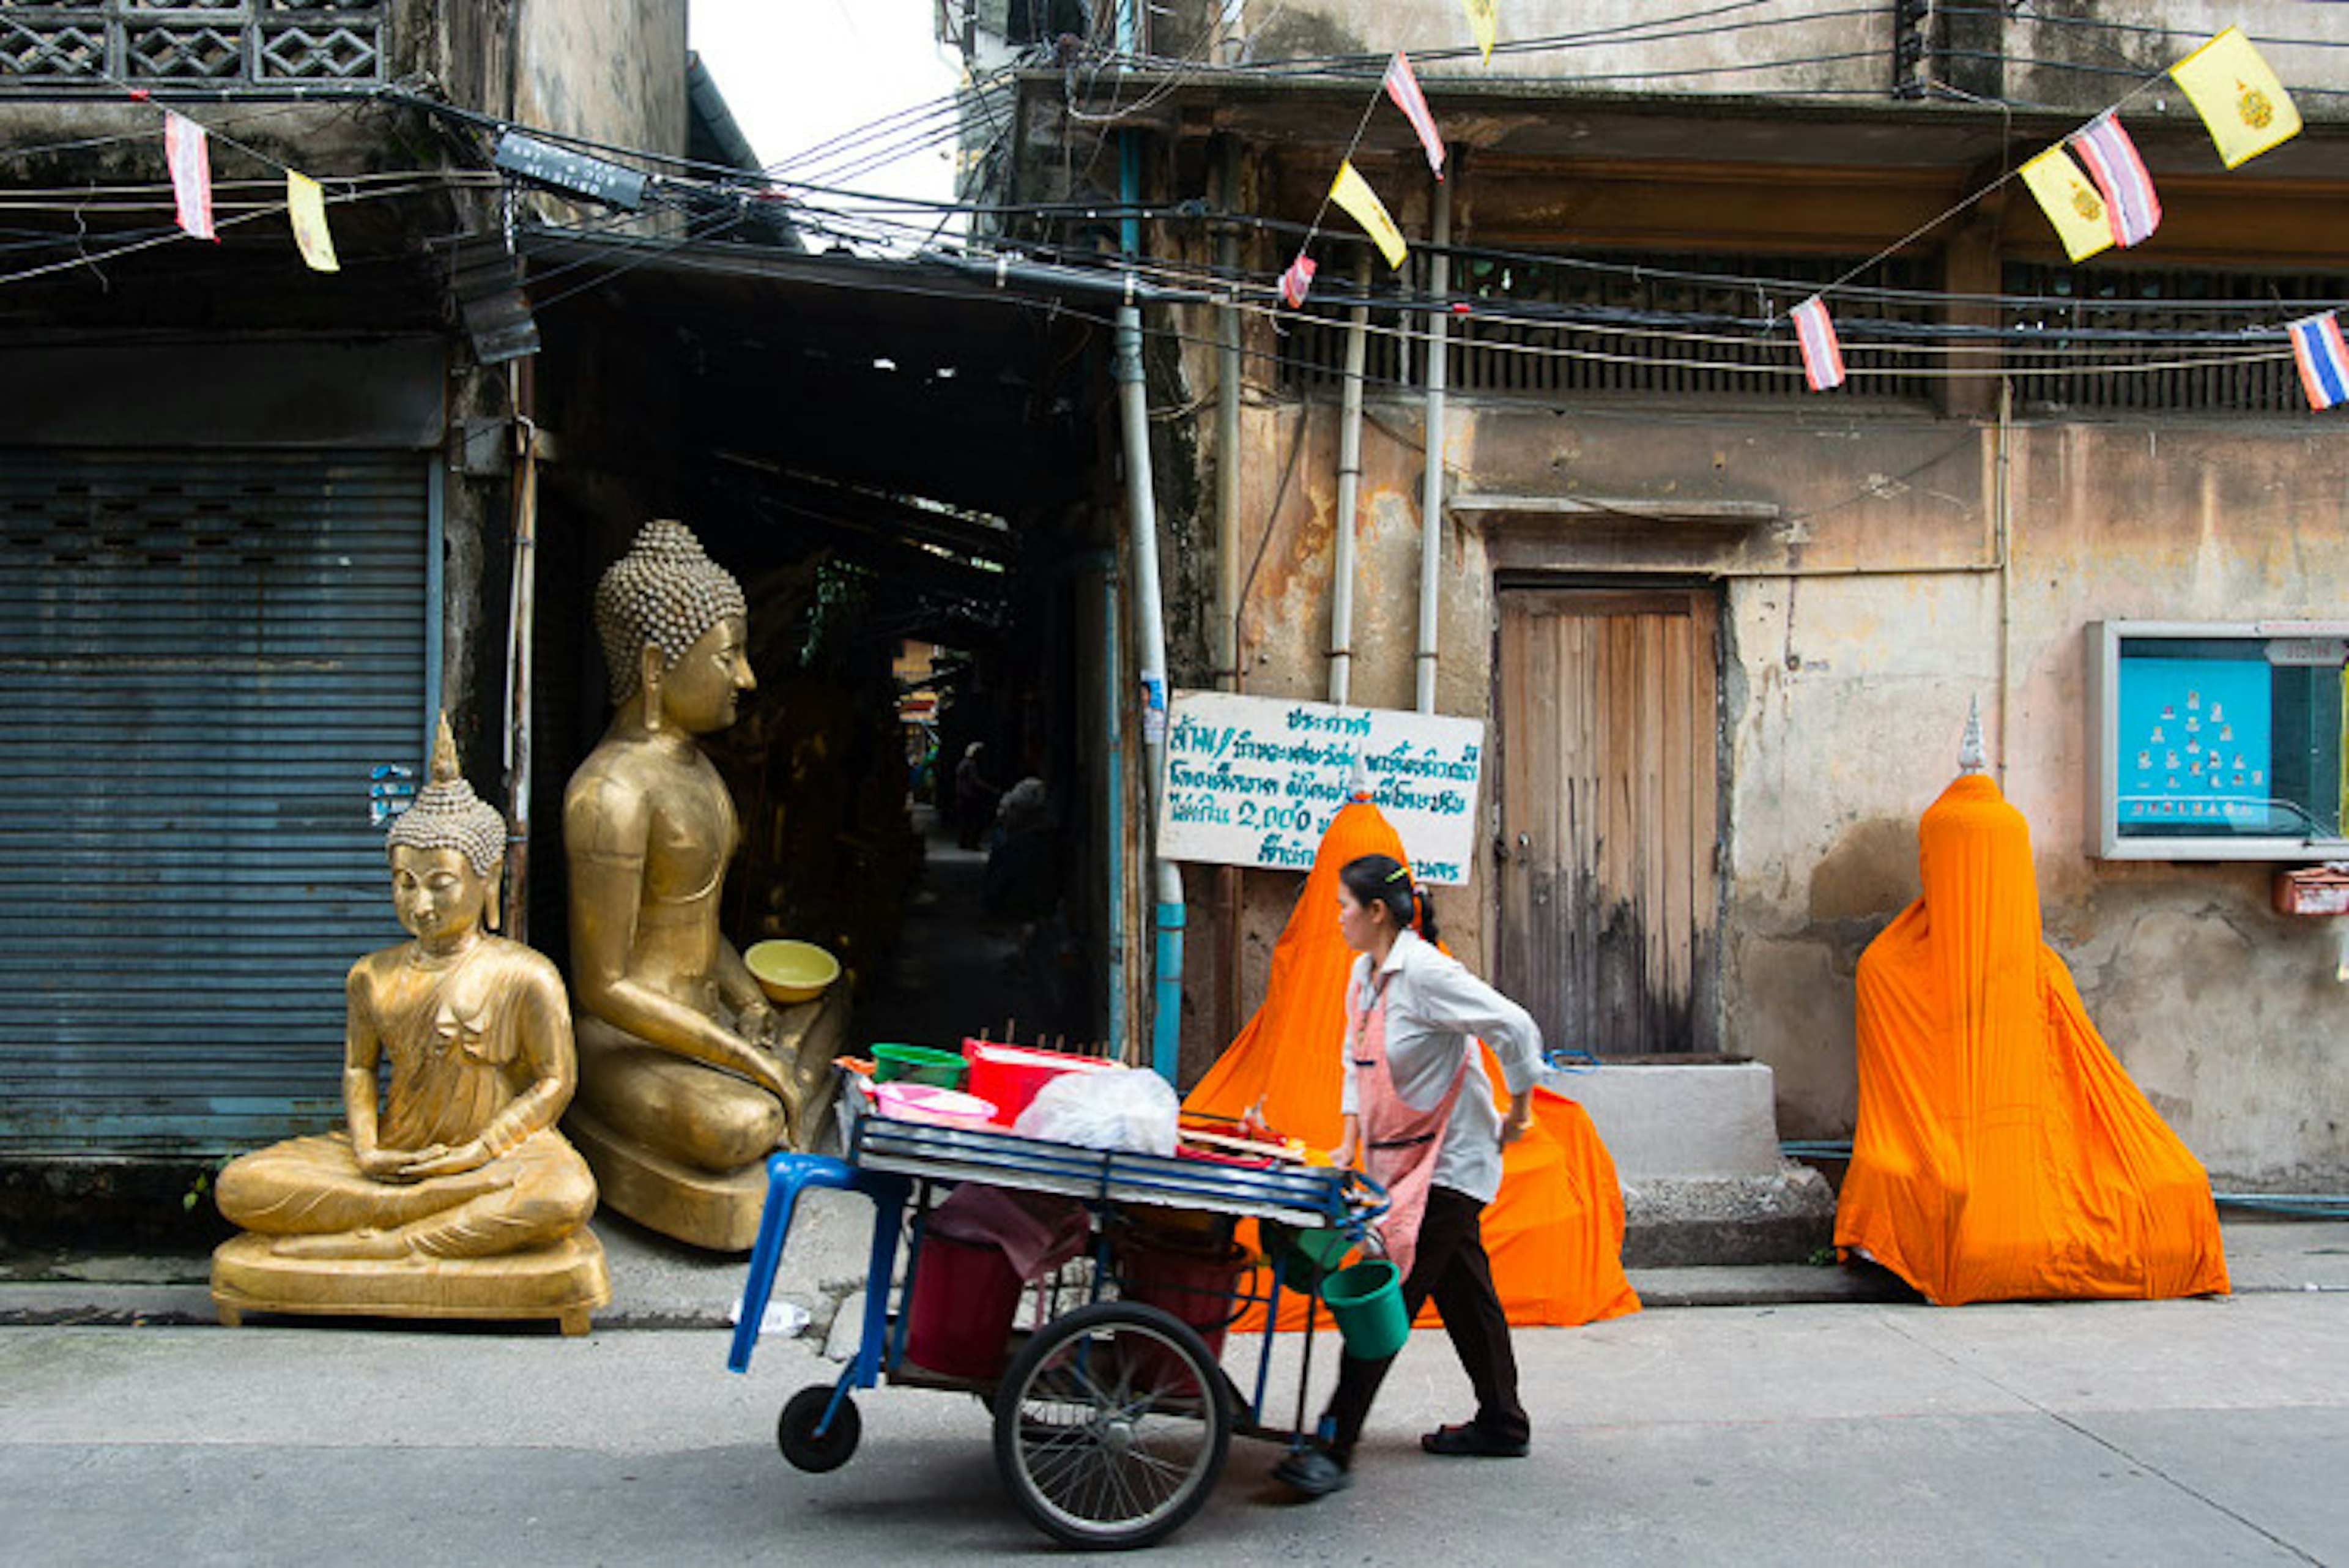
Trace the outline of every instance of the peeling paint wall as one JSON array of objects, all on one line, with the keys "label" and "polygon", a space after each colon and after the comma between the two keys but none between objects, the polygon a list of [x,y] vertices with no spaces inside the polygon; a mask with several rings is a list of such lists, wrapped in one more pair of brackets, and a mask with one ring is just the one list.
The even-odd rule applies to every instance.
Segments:
[{"label": "peeling paint wall", "polygon": [[[1855,1114],[1853,971],[1859,951],[1917,891],[1915,823],[1952,776],[1969,700],[1979,697],[1994,770],[2031,824],[2046,931],[2117,1057],[2223,1186],[2336,1190],[2349,1177],[2349,988],[2335,983],[2328,923],[2271,914],[2267,866],[2097,862],[2088,854],[2085,813],[2085,625],[2101,618],[2251,620],[2349,614],[2349,439],[2317,421],[2021,423],[2010,433],[2011,563],[1997,569],[1998,435],[1991,425],[1920,417],[1699,412],[1665,404],[1566,411],[1454,399],[1445,451],[1449,492],[1775,504],[1780,521],[1745,528],[1609,524],[1503,515],[1446,525],[1440,711],[1491,718],[1495,566],[1571,582],[1663,578],[1716,584],[1723,600],[1723,1047],[1773,1067],[1785,1137],[1847,1135]],[[1338,417],[1334,405],[1272,404],[1244,414],[1241,550],[1257,564],[1244,601],[1242,649],[1250,692],[1325,695]],[[1415,402],[1373,401],[1365,422],[1353,695],[1374,706],[1410,707],[1417,582],[1420,412]],[[1289,913],[1299,879],[1251,872],[1244,919],[1242,1017],[1260,1001],[1270,946]],[[1471,965],[1491,951],[1488,858],[1472,886],[1444,900],[1448,936]]]}]

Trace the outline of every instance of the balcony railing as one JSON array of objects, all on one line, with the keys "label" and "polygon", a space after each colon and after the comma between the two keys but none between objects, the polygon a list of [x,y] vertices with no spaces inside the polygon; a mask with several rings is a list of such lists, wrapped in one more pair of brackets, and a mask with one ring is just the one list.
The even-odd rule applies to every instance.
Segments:
[{"label": "balcony railing", "polygon": [[14,87],[75,87],[261,86],[279,83],[377,82],[385,78],[385,5],[337,4],[326,0],[247,0],[240,5],[202,0],[103,0],[82,4],[28,4],[22,0],[0,0],[0,94]]}]

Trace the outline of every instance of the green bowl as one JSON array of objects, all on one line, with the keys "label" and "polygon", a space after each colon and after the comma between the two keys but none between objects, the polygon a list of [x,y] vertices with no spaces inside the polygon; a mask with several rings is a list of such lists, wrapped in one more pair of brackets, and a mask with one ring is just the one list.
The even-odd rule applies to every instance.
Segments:
[{"label": "green bowl", "polygon": [[959,1054],[926,1046],[900,1044],[874,1044],[871,1054],[875,1064],[874,1077],[876,1082],[902,1081],[958,1090],[969,1065]]}]

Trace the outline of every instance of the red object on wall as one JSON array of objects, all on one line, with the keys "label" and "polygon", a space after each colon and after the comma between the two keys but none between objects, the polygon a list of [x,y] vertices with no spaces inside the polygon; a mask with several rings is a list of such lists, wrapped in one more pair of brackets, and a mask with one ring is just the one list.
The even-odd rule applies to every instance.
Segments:
[{"label": "red object on wall", "polygon": [[2274,907],[2279,913],[2290,916],[2329,917],[2349,915],[2349,866],[2329,864],[2324,866],[2279,869],[2272,884]]}]

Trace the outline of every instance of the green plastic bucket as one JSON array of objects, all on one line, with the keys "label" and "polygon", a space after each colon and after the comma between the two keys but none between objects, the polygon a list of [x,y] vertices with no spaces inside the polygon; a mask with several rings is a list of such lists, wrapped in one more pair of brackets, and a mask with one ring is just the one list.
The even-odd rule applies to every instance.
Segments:
[{"label": "green plastic bucket", "polygon": [[958,1054],[930,1047],[901,1044],[879,1044],[872,1046],[875,1082],[903,1081],[952,1089],[959,1088],[968,1065],[965,1058]]},{"label": "green plastic bucket", "polygon": [[1319,1270],[1335,1270],[1356,1246],[1356,1241],[1341,1229],[1307,1229],[1295,1232],[1292,1244],[1297,1251]]},{"label": "green plastic bucket", "polygon": [[1320,1293],[1340,1329],[1347,1354],[1359,1359],[1380,1360],[1396,1354],[1405,1343],[1410,1326],[1402,1298],[1400,1272],[1391,1262],[1371,1259],[1342,1269],[1324,1282]]}]

